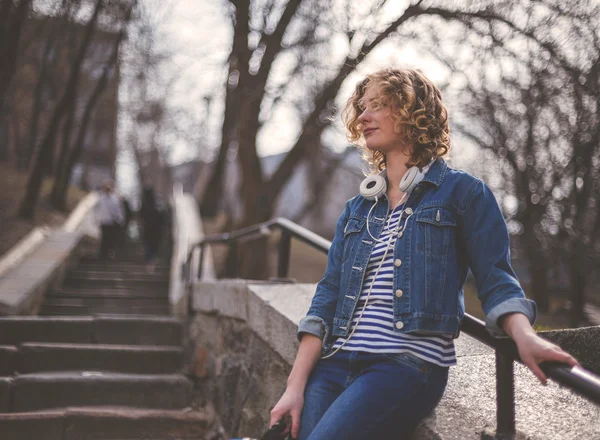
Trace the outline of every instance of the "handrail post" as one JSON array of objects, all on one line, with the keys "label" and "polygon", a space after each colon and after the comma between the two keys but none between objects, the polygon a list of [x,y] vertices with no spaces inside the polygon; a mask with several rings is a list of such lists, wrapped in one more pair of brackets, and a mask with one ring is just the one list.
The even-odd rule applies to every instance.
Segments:
[{"label": "handrail post", "polygon": [[504,355],[498,350],[495,351],[496,359],[496,386],[497,408],[497,434],[506,435],[512,435],[516,434],[515,414],[514,372],[512,359]]},{"label": "handrail post", "polygon": [[282,229],[279,243],[278,262],[278,267],[277,276],[280,278],[287,278],[289,273],[290,254],[291,246],[291,234]]},{"label": "handrail post", "polygon": [[202,277],[203,267],[204,263],[205,247],[206,246],[204,242],[200,244],[200,253],[198,265],[197,278],[199,281]]}]

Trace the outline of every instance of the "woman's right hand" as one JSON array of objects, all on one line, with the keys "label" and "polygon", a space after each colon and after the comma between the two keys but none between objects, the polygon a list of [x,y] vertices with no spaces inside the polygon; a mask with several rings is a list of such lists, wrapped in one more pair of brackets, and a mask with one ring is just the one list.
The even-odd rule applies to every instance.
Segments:
[{"label": "woman's right hand", "polygon": [[294,439],[298,437],[300,425],[300,418],[304,402],[304,390],[297,388],[292,388],[288,387],[276,405],[271,411],[270,427],[271,427],[280,420],[289,416],[291,419],[291,431],[290,426],[286,427],[285,433],[291,432],[291,435]]}]

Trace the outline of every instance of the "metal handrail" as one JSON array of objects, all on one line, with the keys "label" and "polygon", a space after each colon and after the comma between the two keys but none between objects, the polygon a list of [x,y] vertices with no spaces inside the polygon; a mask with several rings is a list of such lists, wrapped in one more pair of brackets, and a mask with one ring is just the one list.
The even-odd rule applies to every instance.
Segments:
[{"label": "metal handrail", "polygon": [[[476,339],[494,350],[496,357],[497,430],[497,434],[516,434],[515,415],[514,377],[513,360],[522,363],[518,353],[517,347],[513,340],[508,338],[496,339],[489,334],[482,321],[466,313],[461,324],[461,331]],[[293,237],[326,254],[331,246],[331,242],[307,229],[285,218],[275,218],[269,221],[228,233],[208,235],[200,242],[191,247],[187,260],[187,265],[191,264],[194,252],[200,247],[201,253],[197,270],[198,278],[200,278],[202,269],[204,248],[208,245],[214,243],[234,243],[241,239],[246,239],[269,234],[272,229],[279,229],[281,233],[279,245],[278,266],[278,277],[285,278],[288,274],[290,257],[291,239]],[[539,365],[544,373],[558,383],[568,388],[600,406],[600,377],[581,367],[572,367],[565,363],[545,362]]]}]

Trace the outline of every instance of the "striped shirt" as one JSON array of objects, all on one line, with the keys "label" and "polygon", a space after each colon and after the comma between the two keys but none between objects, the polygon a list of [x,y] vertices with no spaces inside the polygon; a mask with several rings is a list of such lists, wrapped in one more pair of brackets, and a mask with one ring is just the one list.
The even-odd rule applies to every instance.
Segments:
[{"label": "striped shirt", "polygon": [[[408,352],[424,360],[444,367],[456,365],[456,359],[453,338],[449,336],[437,336],[413,334],[403,334],[395,332],[393,326],[393,297],[394,249],[397,237],[396,228],[401,220],[400,231],[404,226],[406,214],[400,218],[402,211],[401,205],[388,213],[388,221],[377,242],[371,254],[367,268],[360,297],[353,318],[350,331],[356,326],[354,333],[341,349],[351,351],[362,351],[376,353],[401,353]],[[356,325],[368,295],[373,280],[384,255],[389,241],[389,248],[374,283],[365,309],[357,327]],[[340,347],[347,338],[338,338],[333,345],[334,349]],[[393,231],[392,237],[390,242],[390,235]]]}]

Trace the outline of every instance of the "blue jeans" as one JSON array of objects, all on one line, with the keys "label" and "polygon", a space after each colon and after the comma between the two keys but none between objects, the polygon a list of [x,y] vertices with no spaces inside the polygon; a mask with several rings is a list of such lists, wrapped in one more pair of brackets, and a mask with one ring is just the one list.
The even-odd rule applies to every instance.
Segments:
[{"label": "blue jeans", "polygon": [[437,366],[408,353],[396,354],[378,354],[363,352],[355,352],[340,350],[331,358],[320,360],[310,376],[304,395],[304,404],[301,420],[299,440],[319,440],[384,439],[391,438],[395,440],[408,439],[420,421],[424,418],[435,408],[442,396],[446,386],[448,375],[448,368]]}]

